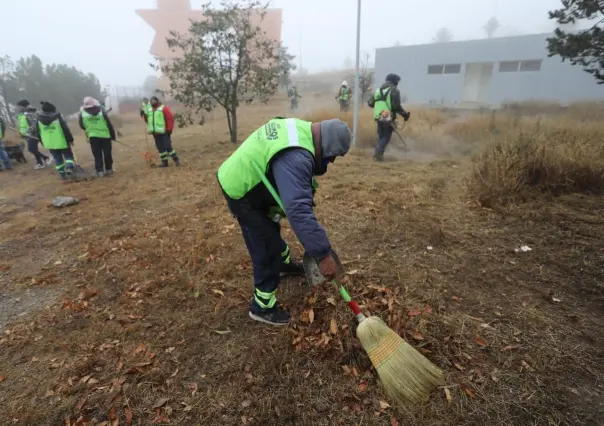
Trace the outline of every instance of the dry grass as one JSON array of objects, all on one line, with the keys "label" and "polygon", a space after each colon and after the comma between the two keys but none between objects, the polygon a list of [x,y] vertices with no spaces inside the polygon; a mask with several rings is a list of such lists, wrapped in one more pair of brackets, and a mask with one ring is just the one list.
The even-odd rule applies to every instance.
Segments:
[{"label": "dry grass", "polygon": [[[211,425],[573,425],[596,426],[604,420],[603,361],[604,318],[602,197],[576,194],[537,198],[501,214],[477,205],[465,186],[473,164],[465,156],[417,162],[406,159],[376,165],[365,150],[355,149],[320,178],[316,212],[348,270],[350,291],[366,314],[377,315],[445,372],[446,384],[423,406],[404,410],[388,407],[367,357],[354,336],[354,319],[329,286],[311,291],[296,280],[284,281],[279,298],[293,312],[293,325],[282,331],[249,322],[246,309],[252,292],[250,262],[237,226],[230,216],[214,179],[217,166],[233,150],[223,122],[217,117],[206,126],[177,130],[173,140],[185,163],[181,169],[148,169],[142,157],[116,144],[116,177],[60,186],[51,170],[38,173],[20,166],[14,174],[1,173],[0,268],[1,302],[23,290],[51,289],[62,294],[60,300],[42,299],[40,307],[12,320],[0,337],[0,424],[56,426],[81,417],[99,423],[116,417],[125,425],[131,412],[134,424]],[[284,114],[285,102],[241,111],[242,138],[272,116]],[[145,152],[140,123],[124,118],[123,141]],[[444,134],[460,148],[467,142],[450,134],[454,124],[427,124],[426,144]],[[80,205],[57,210],[48,207],[54,194],[80,196]],[[488,119],[465,129],[466,134],[486,135],[485,147],[494,142]],[[414,138],[423,139],[420,129],[436,113],[414,111]],[[81,135],[75,147],[85,166],[91,167],[91,156]],[[283,232],[297,256],[302,251],[287,225]],[[373,126],[362,112],[362,126],[370,137]],[[516,254],[514,248],[526,244],[534,251]],[[578,129],[570,124],[566,130],[583,136]]]}]

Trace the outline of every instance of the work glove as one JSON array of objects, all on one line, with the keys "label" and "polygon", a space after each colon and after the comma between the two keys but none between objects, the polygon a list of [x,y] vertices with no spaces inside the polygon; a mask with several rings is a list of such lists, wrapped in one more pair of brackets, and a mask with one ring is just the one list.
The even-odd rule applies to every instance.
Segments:
[{"label": "work glove", "polygon": [[319,262],[319,268],[322,275],[328,280],[332,280],[336,278],[337,272],[337,266],[336,262],[330,251],[330,254],[324,258]]},{"label": "work glove", "polygon": [[172,135],[172,130],[168,130],[167,133],[168,135]]},{"label": "work glove", "polygon": [[405,122],[406,122],[410,119],[411,113],[407,111],[406,111],[400,115],[404,116],[403,117]]}]

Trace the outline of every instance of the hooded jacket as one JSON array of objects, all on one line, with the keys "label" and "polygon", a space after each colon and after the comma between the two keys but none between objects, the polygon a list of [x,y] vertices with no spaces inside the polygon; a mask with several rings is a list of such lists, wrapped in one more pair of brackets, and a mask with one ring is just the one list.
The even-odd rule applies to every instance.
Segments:
[{"label": "hooded jacket", "polygon": [[[344,156],[350,148],[351,137],[348,125],[340,120],[335,119],[321,122],[320,131],[322,158],[316,158],[308,150],[294,148],[281,151],[272,160],[269,166],[267,177],[278,193],[284,206],[288,221],[299,241],[310,256],[321,259],[327,256],[332,249],[324,228],[318,221],[313,210],[313,193],[312,180],[313,176],[325,173],[327,167],[323,161],[331,157]],[[250,191],[243,199],[256,209],[268,209],[276,203],[264,185],[260,184]]]},{"label": "hooded jacket", "polygon": [[54,120],[59,119],[60,124],[68,144],[69,145],[73,144],[74,140],[73,136],[67,124],[62,115],[58,112],[39,112],[32,128],[32,135],[39,140],[41,140],[38,122],[39,122],[46,126],[52,123]]},{"label": "hooded jacket", "polygon": [[[116,136],[114,128],[110,120],[108,115],[101,105],[93,107],[82,110],[91,115],[95,116],[100,113],[102,114],[105,121],[109,130],[111,140],[116,141]],[[85,128],[81,112],[78,116],[78,122],[81,129],[85,131]]]}]

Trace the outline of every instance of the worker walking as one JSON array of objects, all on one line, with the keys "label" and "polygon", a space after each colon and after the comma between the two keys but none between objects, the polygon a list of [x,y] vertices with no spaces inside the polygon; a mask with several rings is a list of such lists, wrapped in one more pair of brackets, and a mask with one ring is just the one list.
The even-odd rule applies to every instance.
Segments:
[{"label": "worker walking", "polygon": [[66,122],[61,114],[57,111],[55,106],[48,102],[42,102],[42,112],[38,114],[33,129],[33,136],[40,140],[44,146],[49,150],[53,157],[55,162],[55,167],[61,179],[70,178],[73,174],[75,167],[74,156],[71,147],[74,142],[73,136]]},{"label": "worker walking", "polygon": [[151,108],[147,116],[147,129],[149,134],[153,135],[155,142],[161,161],[160,168],[168,167],[168,158],[172,157],[177,167],[181,165],[179,157],[173,148],[171,137],[174,125],[174,117],[169,107],[161,103],[157,96],[153,96],[150,100]]},{"label": "worker walking", "polygon": [[30,104],[28,100],[22,100],[17,103],[19,110],[17,115],[17,119],[20,136],[25,140],[29,152],[35,157],[36,163],[34,167],[35,170],[43,169],[52,163],[52,160],[46,155],[40,152],[39,147],[39,140],[31,138],[31,129],[35,120],[36,109],[32,106]]},{"label": "worker walking", "polygon": [[[336,264],[331,252],[331,245],[324,229],[319,223],[313,211],[313,176],[325,174],[330,163],[348,152],[351,141],[350,129],[346,123],[336,119],[313,123],[293,118],[277,118],[271,120],[248,137],[240,146],[218,169],[217,177],[230,210],[240,225],[244,240],[252,260],[255,289],[249,312],[251,319],[273,325],[288,325],[291,315],[277,303],[276,292],[280,282],[280,274],[283,270],[283,255],[290,256],[289,248],[285,254],[282,248],[287,247],[280,234],[279,216],[287,216],[292,229],[308,255],[318,259],[321,272],[327,278],[333,278],[336,273]],[[275,188],[284,206],[285,212],[281,212],[266,186],[262,182],[261,171]]]},{"label": "worker walking", "polygon": [[94,159],[96,172],[98,177],[109,176],[113,174],[112,141],[116,140],[115,131],[107,114],[103,109],[99,101],[91,97],[85,97],[79,116],[79,125],[85,131]]},{"label": "worker walking", "polygon": [[347,81],[343,81],[337,95],[336,96],[336,100],[338,100],[340,105],[340,112],[348,112],[351,94],[348,85]]},{"label": "worker walking", "polygon": [[6,129],[5,124],[1,116],[0,119],[0,171],[8,170],[12,170],[12,162],[9,155],[5,149],[3,141]]},{"label": "worker walking", "polygon": [[290,110],[291,114],[295,114],[297,112],[298,108],[298,99],[302,97],[298,94],[297,86],[292,86],[288,91],[288,96],[290,100]]},{"label": "worker walking", "polygon": [[408,121],[410,117],[410,113],[405,110],[402,105],[400,92],[397,86],[400,81],[400,77],[395,74],[388,74],[383,85],[375,91],[374,96],[370,99],[368,103],[370,107],[374,108],[374,119],[377,123],[378,139],[378,143],[375,148],[374,157],[377,161],[383,161],[384,157],[384,152],[391,139],[394,129],[394,123],[398,113],[403,117],[404,121]]},{"label": "worker walking", "polygon": [[147,118],[152,109],[152,107],[147,97],[144,97],[142,101],[140,109],[140,117],[146,122],[147,122]]}]

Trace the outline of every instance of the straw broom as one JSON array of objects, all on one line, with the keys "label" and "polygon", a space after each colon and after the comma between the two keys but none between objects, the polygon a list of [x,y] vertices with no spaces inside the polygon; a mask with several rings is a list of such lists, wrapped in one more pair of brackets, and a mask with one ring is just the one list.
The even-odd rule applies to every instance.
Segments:
[{"label": "straw broom", "polygon": [[402,405],[416,404],[427,399],[430,393],[441,383],[443,375],[442,371],[392,330],[379,317],[373,316],[367,317],[361,312],[357,303],[351,299],[344,287],[335,281],[334,285],[339,286],[339,291],[359,322],[357,329],[357,336],[376,370],[386,393],[392,401]]},{"label": "straw broom", "polygon": [[[354,314],[359,324],[357,328],[357,336],[376,370],[386,393],[393,402],[403,405],[417,404],[427,399],[430,393],[442,382],[443,372],[391,329],[378,317],[373,316],[367,317],[362,313],[358,305],[350,296],[344,287],[335,279],[333,283]],[[283,204],[274,188],[258,165],[252,162],[253,166],[263,182],[281,209],[285,211]],[[342,267],[334,252],[334,257],[337,261],[339,270]]]}]

